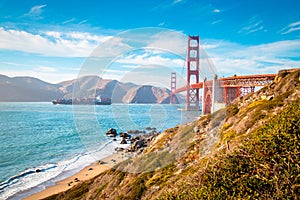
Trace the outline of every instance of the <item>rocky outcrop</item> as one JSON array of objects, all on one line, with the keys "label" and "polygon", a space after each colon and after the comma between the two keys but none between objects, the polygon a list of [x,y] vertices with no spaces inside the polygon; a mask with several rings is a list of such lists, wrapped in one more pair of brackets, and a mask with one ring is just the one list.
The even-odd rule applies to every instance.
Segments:
[{"label": "rocky outcrop", "polygon": [[126,152],[135,152],[139,154],[143,152],[145,148],[147,148],[149,146],[150,142],[154,140],[160,133],[161,132],[159,132],[154,131],[147,134],[145,134],[138,136],[133,137],[132,141],[131,139],[131,144],[129,148],[125,149]]},{"label": "rocky outcrop", "polygon": [[[136,130],[130,132],[132,133],[137,133],[141,135],[136,135],[133,137],[129,134],[125,132],[121,132],[120,135],[121,139],[122,137],[120,144],[128,144],[128,142],[130,142],[130,146],[129,147],[125,149],[122,147],[117,147],[116,146],[115,151],[119,152],[118,151],[133,152],[138,154],[142,153],[145,148],[149,146],[150,142],[154,140],[154,139],[161,133],[156,131],[156,128],[147,127],[146,130],[151,131],[147,133],[145,131]],[[116,137],[117,135],[117,130],[113,128],[110,128],[106,133],[106,135],[112,137]],[[116,139],[113,140],[116,141]]]}]

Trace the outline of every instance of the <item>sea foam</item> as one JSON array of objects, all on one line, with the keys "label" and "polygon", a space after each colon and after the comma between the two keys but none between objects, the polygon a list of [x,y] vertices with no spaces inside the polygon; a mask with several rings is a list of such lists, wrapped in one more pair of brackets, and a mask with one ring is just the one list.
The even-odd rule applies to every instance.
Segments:
[{"label": "sea foam", "polygon": [[44,189],[48,186],[54,185],[58,181],[62,180],[74,174],[90,164],[98,160],[110,155],[114,152],[115,147],[119,146],[119,140],[115,141],[109,141],[104,143],[97,149],[84,154],[77,155],[69,160],[59,162],[55,164],[48,164],[28,169],[17,175],[12,177],[5,181],[0,184],[0,199],[20,199]]}]

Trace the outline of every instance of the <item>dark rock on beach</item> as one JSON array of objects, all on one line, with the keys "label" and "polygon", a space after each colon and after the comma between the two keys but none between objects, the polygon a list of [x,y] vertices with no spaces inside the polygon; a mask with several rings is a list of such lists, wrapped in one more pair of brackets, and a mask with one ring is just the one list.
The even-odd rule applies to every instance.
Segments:
[{"label": "dark rock on beach", "polygon": [[140,137],[138,136],[134,136],[133,139],[133,141],[140,140]]},{"label": "dark rock on beach", "polygon": [[147,146],[145,144],[145,140],[138,140],[134,142],[133,142],[131,146],[132,151],[136,151],[141,148]]},{"label": "dark rock on beach", "polygon": [[155,127],[151,128],[153,127],[146,127],[146,130],[150,131],[151,130],[156,130],[156,128]]},{"label": "dark rock on beach", "polygon": [[106,132],[106,136],[107,135],[111,137],[116,137],[117,136],[117,132],[116,129],[112,128],[111,128]]},{"label": "dark rock on beach", "polygon": [[124,151],[125,149],[121,147],[117,147],[116,146],[115,151],[120,152],[120,151]]},{"label": "dark rock on beach", "polygon": [[131,138],[131,134],[130,136],[129,134],[125,132],[121,132],[120,135],[120,137],[123,137],[125,139],[130,139]]},{"label": "dark rock on beach", "polygon": [[144,134],[147,132],[143,130],[141,130],[143,131],[139,130],[129,130],[126,132],[133,134]]},{"label": "dark rock on beach", "polygon": [[127,143],[126,139],[124,139],[119,143],[122,144],[127,144]]}]

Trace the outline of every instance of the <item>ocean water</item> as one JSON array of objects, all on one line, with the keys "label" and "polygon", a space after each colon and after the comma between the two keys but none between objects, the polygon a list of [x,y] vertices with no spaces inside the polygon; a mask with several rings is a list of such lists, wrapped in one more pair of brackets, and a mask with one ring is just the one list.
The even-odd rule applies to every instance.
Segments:
[{"label": "ocean water", "polygon": [[[116,128],[118,132],[136,129],[143,130],[147,127],[155,127],[159,132],[181,123],[185,123],[194,120],[200,113],[185,113],[181,110],[179,105],[135,104],[115,104],[103,106],[71,105],[53,105],[49,102],[37,103],[8,103],[0,102],[0,199],[19,199],[41,190],[47,186],[52,185],[57,181],[67,177],[93,162],[113,153],[115,147],[120,146],[119,141],[113,141],[104,134],[111,127]],[[35,173],[38,168],[40,173]]]}]

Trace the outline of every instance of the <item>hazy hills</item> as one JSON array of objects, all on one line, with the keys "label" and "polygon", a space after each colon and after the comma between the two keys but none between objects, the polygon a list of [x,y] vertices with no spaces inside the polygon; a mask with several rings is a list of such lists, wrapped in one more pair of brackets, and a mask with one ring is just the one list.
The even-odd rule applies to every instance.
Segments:
[{"label": "hazy hills", "polygon": [[49,101],[56,98],[62,97],[65,94],[59,89],[59,85],[55,84],[51,84],[32,77],[15,77],[11,78],[7,76],[0,75],[0,101],[10,101],[14,102],[29,101]]},{"label": "hazy hills", "polygon": [[11,78],[4,75],[0,75],[0,101],[13,102],[25,102],[50,101],[59,98],[83,98],[96,96],[100,95],[101,97],[112,98],[113,103],[169,103],[170,92],[168,89],[151,86],[139,86],[132,83],[123,83],[116,80],[103,79],[97,76],[86,76],[71,80],[64,81],[57,84],[48,83],[33,77],[15,77]]}]

